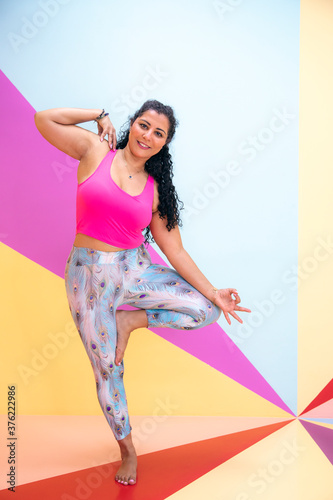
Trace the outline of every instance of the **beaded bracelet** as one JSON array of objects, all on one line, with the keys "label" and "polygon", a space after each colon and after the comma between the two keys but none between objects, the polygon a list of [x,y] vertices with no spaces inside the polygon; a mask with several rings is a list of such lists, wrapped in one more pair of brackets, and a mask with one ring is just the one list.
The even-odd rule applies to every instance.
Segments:
[{"label": "beaded bracelet", "polygon": [[109,113],[105,113],[105,112],[104,108],[101,113],[98,117],[96,117],[94,121],[97,121],[109,115]]}]

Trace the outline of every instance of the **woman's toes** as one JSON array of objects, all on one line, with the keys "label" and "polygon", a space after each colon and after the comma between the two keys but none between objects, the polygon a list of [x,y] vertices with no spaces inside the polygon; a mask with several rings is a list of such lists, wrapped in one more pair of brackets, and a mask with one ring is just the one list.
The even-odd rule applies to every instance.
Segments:
[{"label": "woman's toes", "polygon": [[117,476],[115,478],[117,482],[118,482],[124,485],[132,485],[136,483],[136,480],[131,477],[130,478],[126,478]]},{"label": "woman's toes", "polygon": [[118,367],[120,365],[123,358],[123,352],[119,349],[116,347],[116,352],[115,363]]}]

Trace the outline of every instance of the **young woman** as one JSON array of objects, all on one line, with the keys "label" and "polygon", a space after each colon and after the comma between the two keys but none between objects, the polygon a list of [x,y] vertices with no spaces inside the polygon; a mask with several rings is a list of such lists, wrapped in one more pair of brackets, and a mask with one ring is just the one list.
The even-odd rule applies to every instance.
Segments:
[{"label": "young woman", "polygon": [[[150,99],[130,119],[128,128],[124,130],[117,145],[116,132],[107,113],[99,109],[57,108],[35,113],[36,126],[45,139],[63,152],[80,161],[77,174],[76,225],[76,236],[65,267],[65,286],[71,313],[93,368],[100,405],[120,447],[122,463],[114,479],[125,485],[136,484],[137,456],[133,445],[123,380],[124,368],[123,357],[131,330],[142,327],[166,327],[180,329],[196,329],[215,322],[222,312],[230,325],[229,314],[242,323],[236,311],[251,311],[239,306],[240,298],[235,288],[216,289],[201,272],[183,246],[180,234],[179,200],[172,182],[173,166],[168,146],[174,136],[177,123],[172,108]],[[144,243],[152,238],[166,256],[174,269],[152,263]],[[89,132],[76,124],[96,120],[99,133]],[[123,304],[134,306],[137,310],[117,310]]]}]

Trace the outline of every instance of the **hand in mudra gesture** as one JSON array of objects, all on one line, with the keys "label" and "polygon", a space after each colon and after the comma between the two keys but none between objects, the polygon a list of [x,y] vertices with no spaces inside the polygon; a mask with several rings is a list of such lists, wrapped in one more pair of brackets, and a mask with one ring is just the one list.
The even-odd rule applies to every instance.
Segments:
[{"label": "hand in mudra gesture", "polygon": [[[214,302],[217,306],[221,308],[224,315],[228,323],[231,324],[231,321],[229,317],[229,314],[239,321],[241,323],[243,323],[242,319],[237,315],[235,311],[251,312],[251,310],[243,307],[237,306],[241,301],[236,289],[228,288],[226,289],[222,289],[216,290],[214,297]],[[232,297],[234,294],[235,298]]]},{"label": "hand in mudra gesture", "polygon": [[116,131],[108,116],[105,116],[97,121],[98,131],[98,135],[100,136],[101,140],[102,141],[103,141],[105,136],[108,135],[108,142],[109,148],[115,150],[116,148],[116,142],[117,140],[116,135]]}]

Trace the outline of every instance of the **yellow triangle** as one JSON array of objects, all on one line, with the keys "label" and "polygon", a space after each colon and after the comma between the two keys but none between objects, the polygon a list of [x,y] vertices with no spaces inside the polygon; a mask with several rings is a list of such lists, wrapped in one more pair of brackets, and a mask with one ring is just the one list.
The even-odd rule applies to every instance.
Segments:
[{"label": "yellow triangle", "polygon": [[[21,415],[28,414],[65,414],[84,413],[88,403],[83,401],[86,387],[89,387],[92,395],[95,388],[95,382],[89,367],[90,363],[84,349],[69,310],[65,289],[64,280],[46,269],[5,245],[0,244],[0,259],[7,264],[2,267],[2,284],[0,295],[2,310],[0,321],[1,328],[0,345],[0,377],[9,385],[15,385]],[[5,401],[3,397],[0,401],[0,413],[7,413]],[[96,412],[100,410],[96,395],[92,405]]]}]

